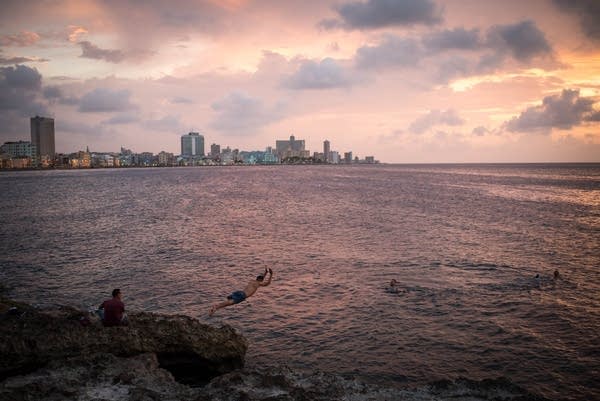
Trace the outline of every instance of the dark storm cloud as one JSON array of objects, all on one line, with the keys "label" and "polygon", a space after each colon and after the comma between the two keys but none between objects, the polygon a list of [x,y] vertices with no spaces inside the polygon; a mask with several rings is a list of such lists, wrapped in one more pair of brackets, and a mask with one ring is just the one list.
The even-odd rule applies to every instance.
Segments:
[{"label": "dark storm cloud", "polygon": [[358,68],[398,68],[415,67],[424,59],[430,60],[435,57],[436,80],[441,83],[445,83],[454,78],[492,73],[503,67],[511,59],[523,65],[530,65],[542,68],[554,68],[559,64],[554,58],[553,49],[546,39],[544,33],[531,21],[524,21],[514,24],[496,25],[483,34],[476,29],[469,30],[461,28],[428,33],[419,38],[403,37],[392,35],[385,36],[378,44],[360,47],[355,54],[354,61]]},{"label": "dark storm cloud", "polygon": [[553,0],[553,2],[560,10],[574,14],[579,18],[582,30],[585,35],[591,39],[596,41],[600,41],[600,1],[596,0]]},{"label": "dark storm cloud", "polygon": [[360,1],[351,2],[337,6],[335,9],[341,19],[333,19],[323,20],[320,24],[321,28],[330,29],[340,27],[346,29],[374,29],[393,26],[409,26],[421,24],[426,25],[434,25],[442,22],[442,11],[435,3],[429,0],[367,0],[366,2]]},{"label": "dark storm cloud", "polygon": [[581,124],[586,121],[596,121],[599,112],[593,108],[595,102],[594,98],[579,97],[579,90],[574,90],[564,89],[561,94],[549,96],[544,98],[541,105],[537,106],[529,107],[518,116],[505,123],[505,128],[512,132],[548,131],[552,128],[564,129],[568,129]]},{"label": "dark storm cloud", "polygon": [[42,77],[36,69],[22,65],[18,65],[13,67],[0,67],[0,123],[2,139],[7,140],[13,140],[15,139],[7,135],[28,133],[29,121],[29,117],[37,114],[42,115],[48,114],[46,105],[39,100],[42,86],[41,83]]},{"label": "dark storm cloud", "polygon": [[80,100],[79,111],[84,112],[107,112],[124,111],[136,108],[137,107],[130,102],[130,92],[127,90],[114,90],[106,88],[98,88],[85,94]]},{"label": "dark storm cloud", "polygon": [[487,39],[489,47],[501,50],[507,50],[517,60],[523,62],[529,62],[533,57],[548,55],[552,55],[552,48],[546,39],[545,35],[531,20],[527,20],[514,24],[493,26],[488,32]]},{"label": "dark storm cloud", "polygon": [[41,88],[42,75],[34,68],[30,68],[24,65],[16,65],[18,66],[0,68],[0,82],[5,89],[13,89],[38,90]]},{"label": "dark storm cloud", "polygon": [[450,109],[445,111],[441,110],[432,110],[426,114],[418,118],[410,124],[409,131],[418,134],[424,133],[426,131],[435,126],[442,125],[457,126],[465,124],[465,120],[461,118],[455,110]]},{"label": "dark storm cloud", "polygon": [[303,62],[294,74],[284,81],[284,86],[293,89],[327,89],[348,87],[352,85],[352,81],[341,65],[330,57],[318,62],[310,60]]}]

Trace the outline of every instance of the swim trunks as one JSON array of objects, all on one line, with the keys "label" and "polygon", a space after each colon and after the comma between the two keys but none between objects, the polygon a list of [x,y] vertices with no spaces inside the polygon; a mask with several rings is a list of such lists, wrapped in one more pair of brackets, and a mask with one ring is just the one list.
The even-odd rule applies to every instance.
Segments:
[{"label": "swim trunks", "polygon": [[230,299],[234,301],[234,304],[237,304],[245,300],[246,299],[246,295],[244,291],[236,291],[227,297],[227,299]]}]

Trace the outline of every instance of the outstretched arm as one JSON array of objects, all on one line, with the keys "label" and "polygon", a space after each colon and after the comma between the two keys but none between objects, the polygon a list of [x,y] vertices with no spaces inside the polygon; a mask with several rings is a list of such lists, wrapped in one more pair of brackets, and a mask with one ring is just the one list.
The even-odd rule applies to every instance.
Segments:
[{"label": "outstretched arm", "polygon": [[273,274],[272,269],[268,268],[269,276],[265,283],[263,282],[259,285],[264,286],[268,286],[271,282],[271,281]]}]

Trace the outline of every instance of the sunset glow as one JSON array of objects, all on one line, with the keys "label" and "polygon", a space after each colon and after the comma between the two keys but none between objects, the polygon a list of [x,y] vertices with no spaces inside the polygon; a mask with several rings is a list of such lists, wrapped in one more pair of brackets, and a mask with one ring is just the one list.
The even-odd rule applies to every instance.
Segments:
[{"label": "sunset glow", "polygon": [[600,161],[600,35],[591,22],[600,20],[595,0],[488,1],[435,0],[255,1],[250,0],[153,2],[60,0],[52,3],[4,1],[0,22],[0,142],[29,139],[29,117],[37,114],[56,118],[56,151],[69,152],[89,148],[115,152],[122,146],[139,151],[178,152],[180,136],[193,129],[202,133],[208,142],[248,150],[261,150],[292,134],[305,140],[310,151],[322,151],[323,140],[329,140],[333,149],[374,156],[384,162],[493,162]]}]

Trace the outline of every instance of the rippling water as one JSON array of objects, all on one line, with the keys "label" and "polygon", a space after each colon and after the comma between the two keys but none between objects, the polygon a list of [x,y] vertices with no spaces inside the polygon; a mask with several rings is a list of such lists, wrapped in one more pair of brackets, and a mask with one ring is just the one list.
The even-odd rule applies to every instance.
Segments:
[{"label": "rippling water", "polygon": [[[20,172],[0,173],[0,278],[10,296],[37,304],[60,303],[86,308],[100,303],[114,287],[122,288],[127,308],[189,314],[212,324],[229,323],[240,330],[251,341],[246,363],[251,366],[285,363],[302,370],[316,368],[390,385],[408,386],[460,376],[476,379],[505,376],[528,389],[554,399],[600,399],[600,165],[556,165],[291,166]],[[274,282],[244,303],[218,311],[213,319],[205,316],[209,307],[262,271],[266,265],[275,270]],[[403,290],[398,295],[384,292],[391,278],[401,281]],[[563,278],[554,284],[550,275],[558,268]],[[532,278],[539,272],[541,283]]]}]

